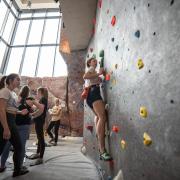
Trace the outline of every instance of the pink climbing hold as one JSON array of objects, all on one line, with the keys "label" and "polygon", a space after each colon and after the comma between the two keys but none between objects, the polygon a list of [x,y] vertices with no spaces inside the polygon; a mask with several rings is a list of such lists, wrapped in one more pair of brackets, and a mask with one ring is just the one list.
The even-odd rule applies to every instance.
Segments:
[{"label": "pink climbing hold", "polygon": [[102,6],[102,0],[99,0],[98,3],[98,7],[101,8]]},{"label": "pink climbing hold", "polygon": [[116,22],[116,16],[113,16],[111,21],[111,25],[114,26],[115,26]]}]

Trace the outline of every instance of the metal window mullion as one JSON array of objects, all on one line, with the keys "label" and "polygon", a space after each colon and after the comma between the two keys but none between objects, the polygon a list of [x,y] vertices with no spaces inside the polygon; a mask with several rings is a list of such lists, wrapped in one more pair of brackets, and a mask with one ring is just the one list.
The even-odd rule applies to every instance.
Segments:
[{"label": "metal window mullion", "polygon": [[[52,77],[54,77],[54,72],[55,68],[56,58],[57,50],[56,52],[57,46],[55,46],[55,52],[54,57],[53,68]],[[57,45],[58,39],[58,35],[60,28],[60,23],[61,19],[59,18],[58,28],[57,32],[56,43]]]},{"label": "metal window mullion", "polygon": [[[1,71],[4,75],[6,72],[9,61],[10,54],[12,49],[11,47],[12,43],[14,40],[18,24],[18,20],[16,18],[15,21],[11,31],[10,38],[9,36],[10,42],[9,47],[7,47],[5,53],[1,67]],[[18,15],[19,17],[19,14]]]},{"label": "metal window mullion", "polygon": [[[42,33],[41,38],[39,50],[38,55],[36,66],[35,72],[35,76],[37,76],[39,65],[40,58],[41,52],[41,48],[42,46],[41,45],[43,41],[44,34],[46,23],[46,19],[45,17],[44,21]],[[47,14],[47,10],[45,15],[46,17]]]},{"label": "metal window mullion", "polygon": [[23,47],[24,47],[23,53],[22,56],[21,63],[19,69],[19,73],[21,76],[22,70],[22,69],[24,62],[25,55],[27,46],[26,46],[28,42],[30,34],[30,33],[32,26],[32,21],[34,20],[31,20],[29,24],[29,26],[26,39],[25,44]]},{"label": "metal window mullion", "polygon": [[7,0],[3,0],[4,3],[10,11],[14,17],[15,18],[17,19],[17,17],[11,8],[13,4],[12,0],[10,3],[10,5],[5,1]]}]

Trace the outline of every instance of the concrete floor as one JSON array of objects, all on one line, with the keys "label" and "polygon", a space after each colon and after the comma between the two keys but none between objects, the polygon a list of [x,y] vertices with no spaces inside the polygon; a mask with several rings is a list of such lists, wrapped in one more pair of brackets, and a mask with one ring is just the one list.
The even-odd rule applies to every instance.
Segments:
[{"label": "concrete floor", "polygon": [[[30,172],[27,174],[19,177],[14,179],[24,180],[99,180],[100,178],[99,174],[94,164],[86,157],[82,154],[80,150],[82,145],[82,138],[78,138],[66,137],[64,138],[60,138],[57,146],[46,147],[46,149],[44,159],[44,163],[45,164],[36,166],[30,167],[29,166],[30,162],[32,162],[32,160],[28,160],[26,159],[25,165],[29,168]],[[12,176],[12,171],[13,165],[8,162],[7,164],[7,168],[5,172],[0,174],[0,180],[10,180],[15,178],[10,177]],[[35,136],[31,135],[30,139],[27,144],[27,147],[31,147],[35,148],[37,146],[33,146],[33,142],[36,140]],[[36,151],[28,148],[27,153],[31,153]],[[7,161],[11,161],[11,157],[10,159]]]}]

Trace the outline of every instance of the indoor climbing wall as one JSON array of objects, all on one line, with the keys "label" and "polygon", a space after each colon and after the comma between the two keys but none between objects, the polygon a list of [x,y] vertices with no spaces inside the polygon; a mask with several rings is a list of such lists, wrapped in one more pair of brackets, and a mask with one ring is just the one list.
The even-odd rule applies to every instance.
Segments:
[{"label": "indoor climbing wall", "polygon": [[103,81],[102,88],[108,113],[108,128],[106,131],[106,140],[107,148],[111,153],[113,160],[109,162],[104,162],[99,160],[94,121],[94,116],[85,103],[84,124],[84,143],[83,152],[94,160],[104,178],[109,180],[116,176],[120,170],[124,180],[180,180],[180,79],[180,0],[174,0],[98,0],[97,7],[97,13],[92,22],[94,25],[92,32],[93,37],[89,45],[87,56],[86,60],[93,56],[99,61],[104,60],[104,66],[106,70],[106,75]]}]

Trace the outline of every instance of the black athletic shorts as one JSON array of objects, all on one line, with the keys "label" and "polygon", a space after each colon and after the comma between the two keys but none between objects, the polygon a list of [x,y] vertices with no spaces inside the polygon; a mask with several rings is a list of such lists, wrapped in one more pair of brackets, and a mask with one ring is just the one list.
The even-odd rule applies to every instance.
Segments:
[{"label": "black athletic shorts", "polygon": [[93,103],[98,100],[102,100],[102,98],[100,92],[100,86],[98,85],[92,85],[89,90],[89,91],[86,101],[88,105],[92,110],[93,108]]}]

